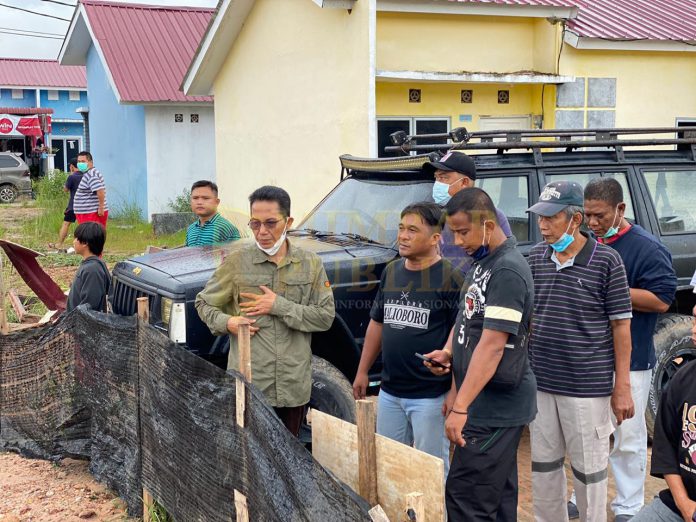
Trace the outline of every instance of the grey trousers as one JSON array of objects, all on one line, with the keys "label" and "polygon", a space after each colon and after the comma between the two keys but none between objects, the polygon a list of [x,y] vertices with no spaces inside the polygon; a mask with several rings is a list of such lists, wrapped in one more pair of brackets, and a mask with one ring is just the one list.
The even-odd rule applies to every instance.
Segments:
[{"label": "grey trousers", "polygon": [[631,522],[684,522],[681,516],[675,513],[662,502],[659,497],[655,497],[651,503],[643,507],[639,513],[631,519]]},{"label": "grey trousers", "polygon": [[564,466],[566,452],[569,456],[581,522],[606,522],[608,462],[610,446],[609,437],[613,430],[611,419],[610,397],[580,398],[551,394],[539,391],[537,395],[538,414],[530,426],[531,440],[533,505],[536,522],[567,522],[567,484]]}]

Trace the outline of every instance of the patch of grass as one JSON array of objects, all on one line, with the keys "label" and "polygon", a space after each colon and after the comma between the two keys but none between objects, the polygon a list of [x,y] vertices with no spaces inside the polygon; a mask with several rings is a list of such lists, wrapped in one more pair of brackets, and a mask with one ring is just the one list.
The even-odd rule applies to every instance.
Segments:
[{"label": "patch of grass", "polygon": [[155,500],[148,510],[150,517],[151,522],[174,522],[174,520],[158,502]]},{"label": "patch of grass", "polygon": [[191,210],[190,201],[191,193],[189,189],[185,188],[180,195],[177,195],[173,200],[171,199],[168,200],[168,205],[172,212],[190,212]]}]

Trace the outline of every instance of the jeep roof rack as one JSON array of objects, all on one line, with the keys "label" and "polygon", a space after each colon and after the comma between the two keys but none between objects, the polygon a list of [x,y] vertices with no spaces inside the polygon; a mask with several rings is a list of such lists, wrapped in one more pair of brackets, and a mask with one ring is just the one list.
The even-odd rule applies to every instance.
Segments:
[{"label": "jeep roof rack", "polygon": [[[679,127],[615,128],[585,129],[574,129],[504,130],[469,132],[463,127],[454,129],[447,133],[436,134],[408,135],[403,131],[398,131],[390,135],[393,145],[385,147],[386,152],[399,152],[407,154],[414,152],[437,152],[441,153],[452,150],[496,150],[498,154],[514,150],[529,150],[533,152],[535,164],[543,165],[542,149],[554,149],[563,148],[567,152],[582,148],[607,148],[614,149],[619,163],[625,161],[623,147],[636,147],[678,145],[689,145],[693,161],[696,161],[696,126]],[[626,138],[622,136],[654,134],[670,134],[677,135],[684,132],[684,137],[654,138]],[[418,138],[430,140],[437,139],[447,141],[439,144],[418,144]]]}]

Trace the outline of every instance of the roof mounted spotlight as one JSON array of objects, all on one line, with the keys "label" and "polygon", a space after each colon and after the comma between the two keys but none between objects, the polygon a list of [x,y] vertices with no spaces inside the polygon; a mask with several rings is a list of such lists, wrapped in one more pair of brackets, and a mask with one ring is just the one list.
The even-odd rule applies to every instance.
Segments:
[{"label": "roof mounted spotlight", "polygon": [[453,142],[467,142],[470,140],[471,136],[465,127],[459,127],[452,130],[448,133]]},{"label": "roof mounted spotlight", "polygon": [[401,130],[390,134],[390,138],[394,146],[400,146],[406,144],[410,139],[408,135],[405,131]]}]

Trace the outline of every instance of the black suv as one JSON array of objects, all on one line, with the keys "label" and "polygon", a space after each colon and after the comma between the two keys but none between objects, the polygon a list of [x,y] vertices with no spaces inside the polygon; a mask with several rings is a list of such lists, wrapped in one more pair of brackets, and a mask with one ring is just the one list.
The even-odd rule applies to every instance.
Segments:
[{"label": "black suv", "polygon": [[[463,128],[444,135],[413,136],[393,135],[395,146],[385,149],[396,157],[369,159],[341,156],[341,181],[288,236],[301,247],[316,252],[323,260],[336,300],[336,319],[329,331],[312,335],[313,373],[312,406],[349,420],[355,419],[351,386],[357,367],[377,283],[384,266],[398,256],[396,241],[400,210],[414,201],[431,200],[432,178],[421,174],[421,164],[452,148],[471,152],[478,168],[476,186],[486,190],[508,219],[523,255],[542,240],[535,219],[524,211],[535,202],[542,187],[551,180],[570,179],[584,185],[594,177],[614,177],[624,187],[627,220],[639,224],[660,238],[672,254],[679,285],[675,304],[660,319],[654,335],[658,361],[654,374],[648,416],[651,431],[660,392],[680,365],[696,357],[696,348],[690,338],[691,310],[696,300],[689,283],[696,266],[696,139],[679,137],[666,139],[626,139],[621,136],[665,132],[675,135],[683,129],[612,129],[596,131],[505,131],[468,134]],[[224,368],[228,349],[228,337],[215,338],[201,321],[193,305],[196,296],[229,250],[237,248],[241,241],[224,246],[180,248],[134,258],[117,264],[113,272],[112,306],[116,314],[130,315],[136,312],[136,297],[150,296],[150,319],[153,325],[190,350]],[[380,361],[371,370],[371,382],[379,384]],[[642,147],[628,152],[625,147]],[[413,150],[428,154],[413,155]]]}]

